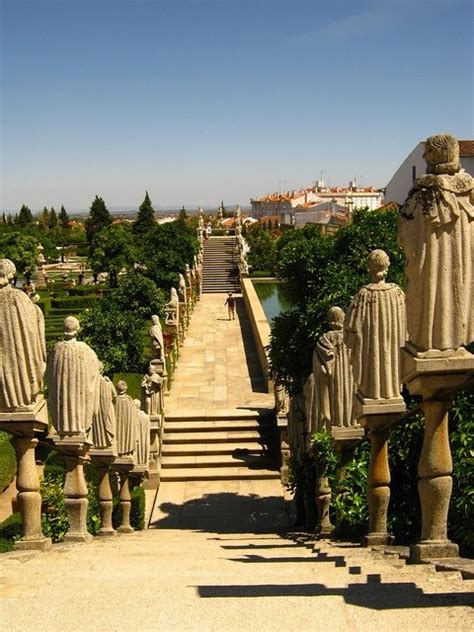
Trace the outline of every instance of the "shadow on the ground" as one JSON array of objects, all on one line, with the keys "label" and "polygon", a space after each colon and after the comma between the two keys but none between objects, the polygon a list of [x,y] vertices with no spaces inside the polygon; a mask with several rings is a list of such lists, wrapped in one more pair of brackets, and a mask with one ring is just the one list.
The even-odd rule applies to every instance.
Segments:
[{"label": "shadow on the ground", "polygon": [[247,366],[251,382],[252,390],[259,393],[267,393],[267,386],[262,373],[255,344],[249,319],[243,299],[244,298],[236,297],[236,309],[243,342]]},{"label": "shadow on the ground", "polygon": [[314,583],[302,584],[272,584],[250,585],[241,584],[231,585],[201,585],[196,587],[200,597],[205,598],[293,597],[317,597],[340,596],[348,604],[375,610],[441,607],[470,606],[474,605],[474,599],[472,593],[465,592],[449,593],[426,593],[413,582],[393,583],[381,581],[380,574],[368,575],[366,583],[358,583],[350,584],[346,587],[328,587],[323,584]]},{"label": "shadow on the ground", "polygon": [[244,465],[251,470],[262,470],[262,469],[275,471],[279,471],[279,464],[276,456],[272,456],[268,442],[267,444],[262,440],[260,440],[263,451],[262,453],[256,452],[251,452],[247,449],[237,448],[232,452],[232,458],[238,460],[242,461],[242,465]]},{"label": "shadow on the ground", "polygon": [[255,494],[241,496],[237,493],[223,492],[210,494],[178,504],[167,502],[159,504],[159,510],[168,515],[150,523],[150,528],[186,529],[219,534],[244,533],[274,533],[284,530],[289,526],[283,498],[279,496],[261,497]]}]

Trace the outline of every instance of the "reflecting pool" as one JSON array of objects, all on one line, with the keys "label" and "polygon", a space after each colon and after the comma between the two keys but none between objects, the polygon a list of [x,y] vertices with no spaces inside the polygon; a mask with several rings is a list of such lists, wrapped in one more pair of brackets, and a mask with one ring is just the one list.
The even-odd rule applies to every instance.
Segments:
[{"label": "reflecting pool", "polygon": [[271,281],[265,281],[263,282],[254,282],[254,287],[262,305],[265,314],[269,322],[279,314],[288,310],[291,306],[290,302],[285,292],[286,287],[284,283],[278,283]]}]

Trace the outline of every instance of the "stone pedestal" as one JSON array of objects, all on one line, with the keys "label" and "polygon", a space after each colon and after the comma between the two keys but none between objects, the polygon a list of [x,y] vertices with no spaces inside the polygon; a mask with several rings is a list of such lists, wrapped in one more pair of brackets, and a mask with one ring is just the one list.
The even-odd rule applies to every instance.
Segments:
[{"label": "stone pedestal", "polygon": [[387,515],[390,496],[390,474],[388,458],[388,439],[390,428],[406,410],[403,398],[371,400],[363,399],[358,393],[357,397],[360,410],[358,421],[362,426],[368,429],[371,443],[371,454],[368,477],[369,532],[363,539],[363,545],[368,546],[389,544],[392,539],[388,532],[387,525]]},{"label": "stone pedestal", "polygon": [[90,444],[83,434],[77,435],[53,436],[54,446],[64,458],[66,466],[66,474],[64,487],[65,505],[69,523],[69,529],[64,538],[65,542],[74,542],[89,543],[94,538],[87,532],[88,489],[84,473],[84,465],[89,459],[89,452]]},{"label": "stone pedestal", "polygon": [[113,496],[110,481],[110,469],[114,462],[116,456],[112,450],[101,450],[91,449],[90,454],[91,460],[98,470],[99,484],[98,490],[99,496],[99,501],[101,516],[101,527],[97,535],[106,537],[115,536],[116,532],[112,525],[113,502]]},{"label": "stone pedestal", "polygon": [[465,351],[450,355],[442,352],[421,354],[411,345],[407,345],[402,351],[402,366],[403,378],[411,394],[423,396],[422,406],[425,424],[423,444],[418,466],[419,480],[418,486],[422,513],[421,541],[410,548],[410,561],[417,562],[432,558],[454,557],[458,555],[458,546],[450,541],[447,536],[447,521],[452,488],[452,460],[449,442],[448,423],[448,411],[455,391],[463,387],[474,374],[474,356]]},{"label": "stone pedestal", "polygon": [[287,427],[288,421],[286,413],[277,413],[277,428],[279,435],[280,457],[280,469],[281,483],[285,488],[289,482],[289,465],[291,452],[289,444]]},{"label": "stone pedestal", "polygon": [[133,529],[130,523],[131,501],[129,478],[130,471],[134,468],[133,457],[120,457],[115,460],[114,469],[118,472],[120,479],[120,497],[121,523],[117,530],[119,533],[124,534],[132,533]]},{"label": "stone pedestal", "polygon": [[19,509],[22,519],[22,538],[15,543],[15,548],[21,550],[48,550],[51,546],[51,539],[44,536],[41,527],[41,505],[40,482],[36,465],[35,451],[38,440],[35,435],[46,430],[48,426],[46,404],[45,400],[41,399],[31,410],[18,412],[0,412],[0,429],[13,435],[13,443],[17,460],[17,473],[16,484],[18,492],[17,499]]}]

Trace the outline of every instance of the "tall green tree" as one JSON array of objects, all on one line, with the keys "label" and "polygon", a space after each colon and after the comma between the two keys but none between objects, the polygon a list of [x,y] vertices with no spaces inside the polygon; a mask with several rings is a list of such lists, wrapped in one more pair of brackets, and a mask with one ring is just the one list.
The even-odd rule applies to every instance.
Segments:
[{"label": "tall green tree", "polygon": [[33,223],[33,216],[31,211],[27,205],[23,204],[17,217],[16,223],[20,226],[24,227],[29,225]]},{"label": "tall green tree", "polygon": [[7,258],[13,261],[19,274],[32,273],[36,268],[37,249],[38,241],[34,236],[21,232],[16,231],[10,232],[5,232],[0,233],[0,258]]},{"label": "tall green tree", "polygon": [[133,224],[133,232],[137,234],[142,234],[147,233],[154,228],[156,224],[155,219],[155,213],[148,193],[147,191],[145,197],[139,208],[136,220]]},{"label": "tall green tree", "polygon": [[51,207],[51,210],[49,216],[48,227],[50,230],[54,230],[58,225],[58,217],[54,207]]},{"label": "tall green tree", "polygon": [[112,218],[102,198],[96,195],[96,196],[90,207],[90,213],[85,222],[87,241],[91,243],[95,234],[97,233],[102,229],[112,224]]},{"label": "tall green tree", "polygon": [[45,206],[41,212],[39,216],[38,223],[40,228],[44,230],[48,229],[49,228],[49,224],[50,212],[46,206]]},{"label": "tall green tree", "polygon": [[69,228],[68,223],[70,219],[68,214],[64,206],[62,204],[61,207],[58,218],[59,218],[59,222],[61,226],[61,228],[65,229]]},{"label": "tall green tree", "polygon": [[131,269],[135,260],[135,252],[133,236],[129,228],[119,224],[107,226],[94,235],[90,249],[89,259],[92,270],[96,273],[105,272],[109,272],[109,283],[110,287],[116,287],[118,282],[118,274],[123,269]]}]

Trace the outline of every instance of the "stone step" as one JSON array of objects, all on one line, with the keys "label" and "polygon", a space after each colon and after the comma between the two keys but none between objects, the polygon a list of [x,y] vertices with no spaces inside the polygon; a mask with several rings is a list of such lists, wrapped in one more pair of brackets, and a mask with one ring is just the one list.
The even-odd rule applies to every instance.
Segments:
[{"label": "stone step", "polygon": [[187,422],[171,422],[167,419],[165,423],[165,434],[168,432],[208,432],[213,430],[226,432],[233,431],[244,431],[249,430],[256,431],[269,432],[273,430],[273,426],[268,424],[263,425],[255,421],[246,420],[236,421],[225,420],[219,421]]},{"label": "stone step", "polygon": [[280,474],[278,471],[266,470],[252,470],[245,467],[237,468],[234,467],[230,468],[184,468],[176,471],[170,470],[161,470],[160,482],[168,482],[225,480],[261,480],[280,479]]},{"label": "stone step", "polygon": [[161,463],[161,469],[206,468],[210,468],[214,467],[219,468],[225,467],[229,468],[236,467],[247,467],[257,469],[267,469],[271,467],[274,461],[265,457],[261,454],[249,454],[242,451],[239,456],[229,455],[212,455],[208,454],[202,455],[186,455],[164,456]]},{"label": "stone step", "polygon": [[167,457],[172,456],[189,456],[220,455],[232,455],[243,451],[250,454],[258,454],[262,455],[262,444],[257,441],[242,441],[237,443],[239,444],[226,442],[218,443],[210,443],[202,442],[189,444],[181,442],[172,444],[167,443],[163,445],[162,454]]},{"label": "stone step", "polygon": [[163,439],[163,446],[179,445],[191,447],[192,444],[200,445],[219,444],[226,444],[231,443],[236,444],[240,447],[247,443],[254,442],[258,442],[261,436],[259,432],[255,430],[249,430],[247,431],[232,431],[228,432],[224,431],[181,432],[165,432]]}]

